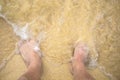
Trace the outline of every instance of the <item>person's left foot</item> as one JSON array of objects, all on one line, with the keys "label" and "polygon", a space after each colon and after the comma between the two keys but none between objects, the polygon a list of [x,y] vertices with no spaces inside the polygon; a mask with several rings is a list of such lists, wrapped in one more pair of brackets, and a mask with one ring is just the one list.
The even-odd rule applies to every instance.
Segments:
[{"label": "person's left foot", "polygon": [[35,49],[37,42],[34,41],[36,40],[29,40],[27,41],[21,41],[18,46],[19,46],[19,49],[20,53],[22,56],[27,66],[27,71],[17,80],[25,80],[23,79],[32,80],[40,80],[40,78],[42,73],[42,69],[41,66],[42,68],[41,64],[42,60],[41,62],[41,57],[39,55],[35,50],[36,48]]},{"label": "person's left foot", "polygon": [[19,46],[19,49],[20,53],[22,56],[27,66],[29,66],[32,62],[32,64],[36,64],[37,66],[37,64],[41,65],[41,58],[34,50],[34,48],[36,44],[35,40],[30,40],[26,41],[21,41],[18,46]]}]

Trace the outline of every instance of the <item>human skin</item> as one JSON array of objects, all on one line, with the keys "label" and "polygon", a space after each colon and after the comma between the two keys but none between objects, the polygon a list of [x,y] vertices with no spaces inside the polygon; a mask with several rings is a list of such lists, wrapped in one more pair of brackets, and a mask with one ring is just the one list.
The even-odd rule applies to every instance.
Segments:
[{"label": "human skin", "polygon": [[42,73],[41,74],[42,70],[42,64],[41,57],[35,52],[33,48],[36,43],[34,40],[30,40],[28,41],[24,41],[20,42],[19,47],[20,53],[23,58],[24,61],[27,67],[27,71],[17,80],[40,80],[41,75]]},{"label": "human skin", "polygon": [[73,57],[72,62],[72,68],[74,79],[75,80],[95,80],[87,71],[86,67],[85,66],[85,61],[87,57],[87,52],[89,51],[86,50],[86,46],[84,44],[78,43],[76,47],[75,48]]},{"label": "human skin", "polygon": [[[42,72],[42,61],[40,56],[34,51],[33,46],[37,43],[33,40],[29,40],[27,41],[23,41],[19,44],[19,48],[21,55],[22,56],[27,67],[27,71],[21,76],[20,77],[18,80],[40,80],[40,79]],[[85,67],[84,60],[85,62],[86,54],[85,56],[86,50],[83,48],[86,46],[79,44],[75,47],[74,54],[72,61],[72,71],[74,78],[74,80],[94,80],[94,79],[87,71]]]}]

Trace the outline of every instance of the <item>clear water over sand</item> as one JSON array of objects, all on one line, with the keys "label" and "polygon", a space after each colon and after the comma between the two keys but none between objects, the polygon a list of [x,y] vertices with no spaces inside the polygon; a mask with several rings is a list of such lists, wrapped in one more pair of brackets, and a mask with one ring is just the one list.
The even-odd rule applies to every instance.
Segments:
[{"label": "clear water over sand", "polygon": [[[26,68],[21,56],[19,54],[15,54],[16,47],[15,46],[18,41],[22,39],[25,39],[29,37],[33,37],[41,41],[40,44],[41,51],[43,52],[44,57],[42,58],[43,62],[43,70],[42,80],[73,80],[73,77],[70,72],[69,68],[69,64],[68,62],[72,56],[74,48],[74,44],[78,42],[83,42],[87,44],[89,48],[90,52],[90,56],[89,65],[87,66],[88,70],[93,77],[97,80],[120,80],[120,45],[119,47],[120,41],[120,1],[118,0],[0,0],[0,56],[0,64],[1,62],[0,71],[0,80],[16,80],[21,74],[25,72]],[[6,63],[6,66],[4,66],[4,63]]]}]

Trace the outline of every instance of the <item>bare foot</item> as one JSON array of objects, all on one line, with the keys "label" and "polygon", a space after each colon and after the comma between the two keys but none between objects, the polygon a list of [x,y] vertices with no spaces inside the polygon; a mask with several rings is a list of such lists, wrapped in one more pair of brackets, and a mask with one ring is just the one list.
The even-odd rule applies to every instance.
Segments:
[{"label": "bare foot", "polygon": [[89,50],[88,48],[85,44],[79,43],[78,44],[75,48],[74,53],[74,60],[75,58],[78,62],[78,60],[82,62],[83,63],[87,61],[88,54]]},{"label": "bare foot", "polygon": [[39,78],[41,75],[41,70],[42,72],[41,65],[41,56],[40,58],[39,54],[36,53],[34,49],[34,47],[35,47],[37,43],[36,44],[35,40],[29,40],[27,41],[21,41],[19,44],[19,50],[21,54],[21,55],[23,58],[25,62],[25,64],[26,64],[28,69],[27,70],[19,79],[20,80],[24,80],[24,78],[27,78],[27,80],[37,80],[41,79]]},{"label": "bare foot", "polygon": [[38,60],[40,64],[41,63],[41,59],[39,55],[34,51],[34,47],[35,47],[37,43],[33,40],[30,40],[26,41],[20,41],[19,46],[20,53],[24,60],[27,66],[30,66],[28,65],[36,61],[38,62]]},{"label": "bare foot", "polygon": [[88,48],[83,44],[80,43],[75,47],[74,54],[72,61],[72,72],[75,79],[76,80],[94,80],[94,79],[87,71],[85,67],[85,62],[87,58],[88,54]]},{"label": "bare foot", "polygon": [[[76,45],[78,46],[75,47],[74,54],[72,60],[72,68],[75,69],[80,68],[82,64],[84,67],[84,63],[87,61],[88,53],[88,47],[85,45],[80,43]],[[73,69],[73,71],[74,71],[74,70]]]}]

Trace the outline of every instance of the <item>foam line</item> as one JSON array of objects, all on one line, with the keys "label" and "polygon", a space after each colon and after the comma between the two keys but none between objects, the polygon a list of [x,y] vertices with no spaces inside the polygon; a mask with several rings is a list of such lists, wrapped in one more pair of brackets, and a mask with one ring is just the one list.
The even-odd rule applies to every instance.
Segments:
[{"label": "foam line", "polygon": [[[16,24],[9,21],[6,17],[6,16],[0,13],[0,17],[3,18],[6,22],[7,23],[10,25],[12,26],[10,27],[12,27],[15,34],[20,37],[20,39],[24,40],[28,40],[31,36],[28,30],[29,25],[35,22],[36,19],[29,23],[25,23],[27,24],[24,26],[19,26]],[[12,53],[5,59],[3,59],[2,63],[0,65],[0,71],[5,67],[8,62],[15,54],[14,54],[17,50],[18,53],[17,46],[14,51],[12,52],[14,53]],[[43,39],[44,33],[43,31],[42,33],[40,33],[38,37],[39,43],[36,44],[35,47],[39,48],[39,45],[42,39]],[[37,53],[41,56],[40,52]],[[42,37],[41,38],[41,36],[42,36]],[[38,50],[38,49],[37,48],[37,50]]]},{"label": "foam line", "polygon": [[0,11],[2,11],[2,6],[0,4]]},{"label": "foam line", "polygon": [[29,24],[27,22],[26,25],[22,27],[17,25],[16,24],[9,21],[5,16],[0,13],[0,17],[2,17],[8,24],[12,26],[13,30],[16,34],[16,35],[20,37],[21,39],[26,40],[29,38],[30,38],[30,36],[27,30],[28,30],[28,28]]},{"label": "foam line", "polygon": [[114,77],[113,76],[113,75],[109,73],[104,69],[106,68],[102,66],[98,66],[99,70],[106,76],[110,79],[108,80],[118,80]]}]

